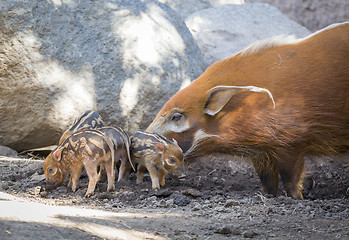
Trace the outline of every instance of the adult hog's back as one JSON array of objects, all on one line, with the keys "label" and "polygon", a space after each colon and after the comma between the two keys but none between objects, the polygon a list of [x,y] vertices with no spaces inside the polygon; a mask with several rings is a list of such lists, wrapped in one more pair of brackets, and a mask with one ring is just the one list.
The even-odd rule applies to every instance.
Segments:
[{"label": "adult hog's back", "polygon": [[279,174],[288,195],[300,199],[304,172],[304,161],[303,157],[305,153],[332,155],[349,147],[349,22],[331,26],[305,38],[297,40],[291,37],[278,37],[256,43],[236,55],[213,64],[196,80],[173,96],[163,107],[147,130],[161,134],[170,139],[175,138],[183,150],[187,159],[214,152],[237,154],[251,157],[254,167],[260,178],[265,192],[277,195]]}]

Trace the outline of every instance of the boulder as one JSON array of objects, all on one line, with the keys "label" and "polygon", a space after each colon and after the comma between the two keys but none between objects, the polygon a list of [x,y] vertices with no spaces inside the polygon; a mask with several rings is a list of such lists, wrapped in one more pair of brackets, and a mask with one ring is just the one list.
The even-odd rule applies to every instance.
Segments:
[{"label": "boulder", "polygon": [[0,145],[6,145],[18,151],[56,144],[62,132],[83,112],[88,109],[96,110],[102,117],[106,124],[120,126],[130,133],[137,130],[146,128],[166,101],[182,87],[200,75],[205,70],[201,53],[185,24],[170,7],[153,0],[141,0],[123,1],[119,0],[49,1],[32,0],[28,1],[7,0],[1,3],[0,18]]},{"label": "boulder", "polygon": [[159,1],[168,5],[179,14],[182,19],[185,20],[189,15],[194,13],[195,12],[205,9],[212,8],[227,4],[243,4],[245,0],[192,0],[159,0]]},{"label": "boulder", "polygon": [[317,31],[331,24],[336,23],[344,22],[349,20],[349,1],[345,0],[330,0],[332,1],[324,0],[309,1],[301,0],[287,0],[289,1],[281,0],[245,0],[245,2],[261,2],[268,3],[277,8],[282,12],[300,24],[306,27],[312,31]]},{"label": "boulder", "polygon": [[18,153],[14,150],[8,147],[4,146],[1,146],[0,144],[0,156],[10,157],[14,157],[18,156]]},{"label": "boulder", "polygon": [[283,14],[277,9],[268,4],[258,3],[250,3],[252,4],[232,5],[224,5],[214,8],[202,10],[192,14],[184,21],[192,33],[200,48],[207,64],[210,65],[214,62],[230,56],[240,51],[255,41],[278,35],[294,35],[298,37],[304,37],[311,33],[309,30],[293,21]]}]

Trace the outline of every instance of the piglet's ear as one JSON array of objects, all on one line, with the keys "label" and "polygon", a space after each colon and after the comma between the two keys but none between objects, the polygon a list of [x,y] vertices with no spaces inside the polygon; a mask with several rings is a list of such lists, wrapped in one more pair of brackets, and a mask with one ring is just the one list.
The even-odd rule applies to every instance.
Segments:
[{"label": "piglet's ear", "polygon": [[163,144],[155,142],[153,143],[155,147],[159,153],[163,153],[165,148]]},{"label": "piglet's ear", "polygon": [[172,141],[175,145],[179,146],[177,141],[173,138],[172,137]]},{"label": "piglet's ear", "polygon": [[248,91],[255,92],[264,92],[268,94],[273,104],[275,110],[275,103],[272,95],[268,89],[252,86],[217,86],[209,90],[208,95],[204,109],[205,113],[211,116],[215,116],[216,114],[222,110],[222,109],[234,95],[239,93],[242,92]]},{"label": "piglet's ear", "polygon": [[63,148],[61,147],[59,147],[55,150],[54,150],[52,154],[54,158],[58,161],[62,160],[61,159],[62,152]]}]

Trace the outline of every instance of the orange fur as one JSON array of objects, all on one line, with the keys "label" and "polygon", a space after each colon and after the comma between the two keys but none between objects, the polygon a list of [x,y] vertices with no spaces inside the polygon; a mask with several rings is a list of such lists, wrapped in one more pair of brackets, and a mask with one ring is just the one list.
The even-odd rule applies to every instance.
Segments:
[{"label": "orange fur", "polygon": [[[319,154],[332,155],[344,150],[348,150],[349,140],[349,113],[348,109],[349,95],[349,22],[325,29],[304,39],[282,45],[264,44],[263,48],[243,52],[214,64],[187,87],[175,94],[163,107],[147,130],[159,133],[170,139],[175,138],[185,153],[187,159],[214,152],[219,152],[251,156],[256,171],[260,177],[265,192],[277,195],[279,175],[289,196],[302,200],[302,181],[304,173],[304,154]],[[211,115],[205,114],[205,108],[225,101],[212,100],[210,92],[215,86],[253,86],[269,90],[275,102],[275,109],[267,93],[246,91],[234,93],[217,114]],[[198,131],[205,133],[209,137],[199,138]],[[180,118],[173,118],[174,113],[181,114]],[[184,131],[179,126],[188,126]],[[222,98],[227,96],[221,93]]]}]

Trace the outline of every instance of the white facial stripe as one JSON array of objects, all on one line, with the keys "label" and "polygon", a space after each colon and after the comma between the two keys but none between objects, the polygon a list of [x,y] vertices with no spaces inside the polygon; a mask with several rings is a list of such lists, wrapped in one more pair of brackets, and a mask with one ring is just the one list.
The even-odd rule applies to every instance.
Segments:
[{"label": "white facial stripe", "polygon": [[175,163],[170,163],[169,159],[164,160],[166,161],[167,165],[171,166],[175,166],[177,164]]},{"label": "white facial stripe", "polygon": [[220,136],[219,135],[215,135],[206,133],[201,129],[200,129],[195,133],[192,146],[190,147],[184,155],[185,158],[187,156],[196,149],[204,139],[214,138],[215,137],[220,138]]},{"label": "white facial stripe", "polygon": [[179,133],[183,132],[189,129],[190,127],[189,123],[190,122],[186,121],[182,124],[177,124],[171,123],[167,124],[165,128],[165,132],[170,131],[174,132]]}]

